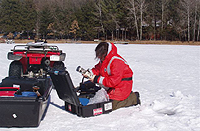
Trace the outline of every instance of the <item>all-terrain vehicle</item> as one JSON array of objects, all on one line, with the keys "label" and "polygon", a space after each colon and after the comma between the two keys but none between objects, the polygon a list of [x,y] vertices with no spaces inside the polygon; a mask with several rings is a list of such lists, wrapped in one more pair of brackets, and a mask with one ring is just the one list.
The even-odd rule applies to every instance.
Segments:
[{"label": "all-terrain vehicle", "polygon": [[7,56],[9,60],[13,60],[10,65],[9,70],[9,77],[12,76],[19,77],[23,77],[25,76],[29,78],[35,78],[42,77],[47,75],[47,71],[49,68],[53,68],[59,70],[63,70],[65,67],[63,61],[65,60],[66,54],[61,51],[57,46],[52,45],[48,45],[43,42],[38,42],[40,43],[28,43],[25,45],[15,45],[13,49],[12,48],[10,53],[9,51]]}]

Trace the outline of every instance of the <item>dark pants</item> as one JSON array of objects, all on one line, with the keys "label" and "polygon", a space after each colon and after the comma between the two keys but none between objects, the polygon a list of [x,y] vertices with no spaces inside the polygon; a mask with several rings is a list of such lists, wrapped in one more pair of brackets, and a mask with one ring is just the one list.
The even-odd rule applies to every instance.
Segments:
[{"label": "dark pants", "polygon": [[127,99],[126,97],[126,99],[122,101],[114,100],[112,102],[112,110],[115,110],[122,107],[126,107],[134,105],[137,105],[137,97],[134,92],[131,91],[130,95],[129,95]]}]

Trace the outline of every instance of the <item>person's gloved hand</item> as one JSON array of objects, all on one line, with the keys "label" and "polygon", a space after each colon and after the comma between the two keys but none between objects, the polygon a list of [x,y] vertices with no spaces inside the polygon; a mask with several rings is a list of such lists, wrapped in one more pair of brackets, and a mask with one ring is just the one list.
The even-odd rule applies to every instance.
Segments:
[{"label": "person's gloved hand", "polygon": [[94,82],[94,79],[96,75],[92,75],[91,77],[88,77],[88,74],[83,74],[84,77],[87,78],[92,82]]}]

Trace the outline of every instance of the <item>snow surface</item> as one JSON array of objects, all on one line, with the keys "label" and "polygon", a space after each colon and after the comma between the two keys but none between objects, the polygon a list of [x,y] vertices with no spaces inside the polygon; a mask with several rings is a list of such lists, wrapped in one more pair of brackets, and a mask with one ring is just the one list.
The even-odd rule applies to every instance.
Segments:
[{"label": "snow surface", "polygon": [[[134,106],[126,108],[122,108],[107,114],[86,118],[79,117],[76,115],[71,114],[64,110],[64,102],[58,98],[56,91],[52,89],[50,103],[46,115],[37,128],[0,128],[1,131],[23,131],[27,130],[55,131],[200,131],[200,46],[164,45],[127,45],[117,44],[119,54],[125,58],[134,72],[134,86],[133,91],[140,91],[142,106]],[[97,62],[94,58],[95,54],[94,50],[97,44],[55,44],[67,54],[67,58],[64,62],[75,86],[78,86],[81,81],[82,77],[79,73],[75,71],[77,66],[81,65],[83,67],[87,69],[93,67]],[[1,79],[8,75],[8,69],[11,61],[7,60],[7,53],[15,45],[4,44],[0,44],[0,63],[1,67],[0,78]]]}]

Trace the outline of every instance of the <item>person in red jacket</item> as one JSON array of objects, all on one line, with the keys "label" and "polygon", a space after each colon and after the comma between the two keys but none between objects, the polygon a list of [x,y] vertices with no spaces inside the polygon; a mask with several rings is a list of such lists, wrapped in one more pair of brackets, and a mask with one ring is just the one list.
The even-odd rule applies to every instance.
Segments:
[{"label": "person in red jacket", "polygon": [[112,43],[104,42],[100,42],[95,49],[96,54],[96,58],[100,60],[98,64],[93,68],[91,70],[91,74],[92,72],[94,76],[96,76],[91,79],[90,80],[95,83],[97,83],[104,87],[107,91],[109,98],[113,100],[112,105],[113,103],[113,110],[123,107],[140,104],[139,93],[137,92],[132,92],[133,79],[132,81],[132,79],[133,73],[127,62],[118,54],[117,53],[117,47]]}]

